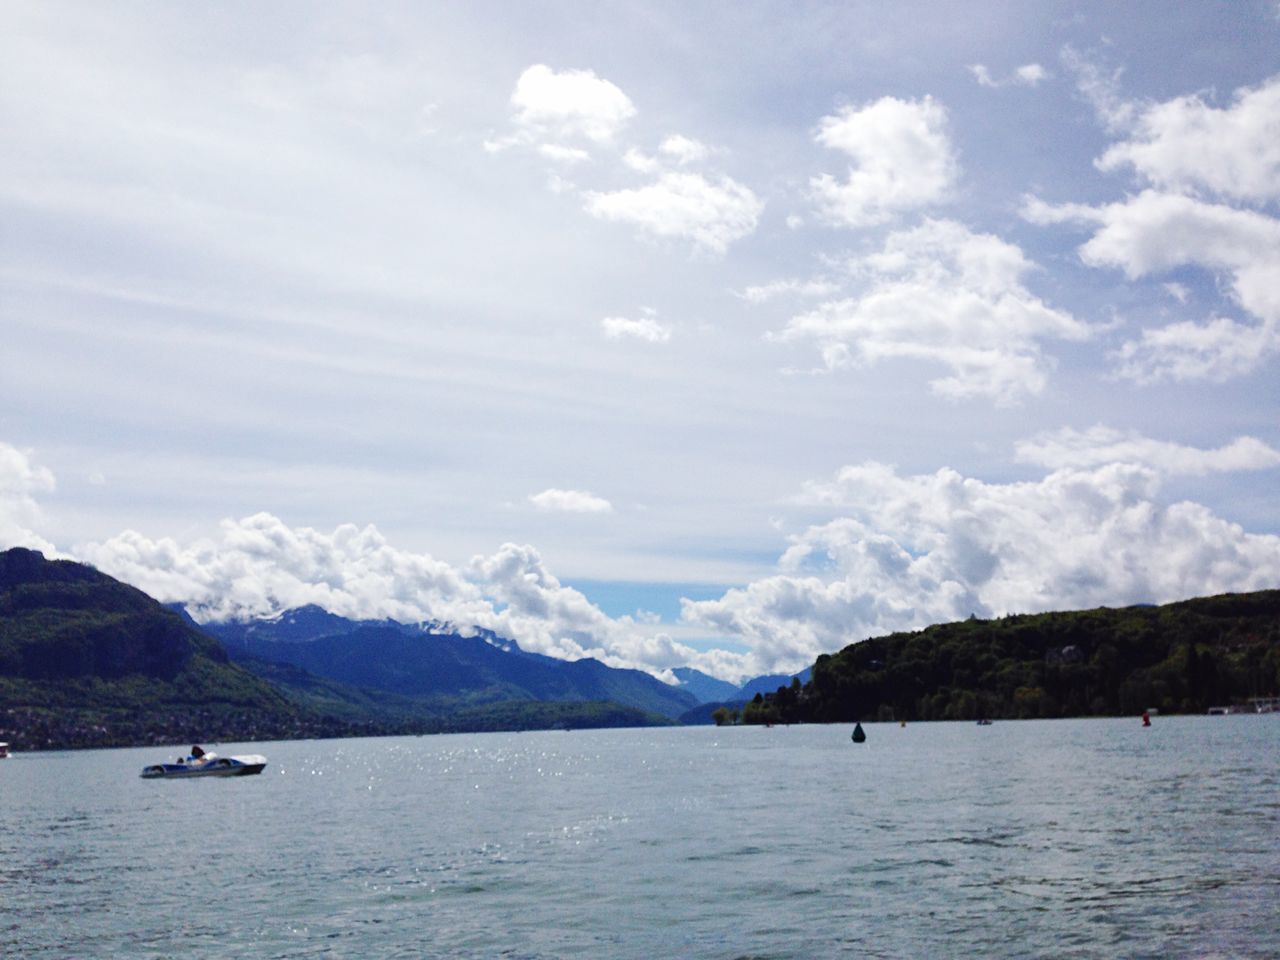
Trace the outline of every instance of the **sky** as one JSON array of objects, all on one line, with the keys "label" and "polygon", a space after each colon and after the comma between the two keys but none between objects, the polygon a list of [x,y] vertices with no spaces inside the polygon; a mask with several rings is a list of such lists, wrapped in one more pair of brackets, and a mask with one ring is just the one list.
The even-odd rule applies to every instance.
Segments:
[{"label": "sky", "polygon": [[316,603],[339,614],[490,628],[531,650],[669,674],[685,664],[729,680],[800,669],[855,640],[958,618],[1142,603],[1280,585],[1280,3],[1020,2],[535,3],[3,3],[0,72],[0,541],[86,562],[211,621]]}]

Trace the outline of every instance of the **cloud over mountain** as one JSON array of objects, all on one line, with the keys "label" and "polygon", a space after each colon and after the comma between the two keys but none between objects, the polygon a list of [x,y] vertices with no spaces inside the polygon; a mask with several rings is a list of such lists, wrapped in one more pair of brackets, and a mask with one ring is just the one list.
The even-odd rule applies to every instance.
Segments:
[{"label": "cloud over mountain", "polygon": [[[870,461],[841,469],[832,481],[809,485],[806,498],[840,512],[836,517],[796,535],[780,562],[780,572],[713,600],[684,602],[685,619],[742,639],[759,657],[794,666],[866,637],[968,617],[1180,599],[1192,595],[1266,588],[1280,582],[1280,536],[1248,533],[1198,503],[1162,503],[1160,473],[1140,463],[1099,460],[1095,466],[1060,468],[1035,481],[992,483],[943,469],[931,474],[902,476],[892,467]],[[1150,455],[1151,445],[1131,436],[1131,446]]]},{"label": "cloud over mountain", "polygon": [[[817,656],[868,636],[964,617],[1178,599],[1208,593],[1260,589],[1280,582],[1280,536],[1249,533],[1195,502],[1167,503],[1160,495],[1164,476],[1280,468],[1280,452],[1247,436],[1216,450],[1201,450],[1098,427],[1084,432],[1064,430],[1019,444],[1019,458],[1053,468],[1038,481],[988,482],[947,469],[910,476],[875,461],[846,466],[830,480],[806,484],[799,501],[831,515],[792,537],[774,572],[711,600],[682,601],[685,626],[711,630],[742,645],[745,652],[694,649],[642,618],[609,616],[579,591],[560,582],[534,546],[509,543],[461,568],[391,543],[373,526],[340,525],[330,532],[291,526],[267,512],[222,523],[219,537],[183,542],[129,531],[75,548],[72,554],[164,601],[184,602],[199,620],[263,617],[311,602],[345,617],[447,622],[464,631],[477,626],[517,640],[525,649],[565,658],[595,657],[613,666],[642,668],[670,680],[670,667],[687,665],[730,679],[802,668]],[[0,499],[0,546],[49,544],[14,520],[31,515],[35,494],[50,489],[53,476],[10,446],[0,448],[5,496]]]}]

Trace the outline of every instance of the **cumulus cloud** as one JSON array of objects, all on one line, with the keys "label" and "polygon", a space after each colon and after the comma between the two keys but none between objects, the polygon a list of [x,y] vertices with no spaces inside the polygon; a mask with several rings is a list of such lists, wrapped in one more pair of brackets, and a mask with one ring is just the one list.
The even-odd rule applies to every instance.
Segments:
[{"label": "cumulus cloud", "polygon": [[586,208],[590,214],[601,219],[629,223],[655,237],[688,239],[704,250],[722,255],[731,243],[753,233],[764,205],[750,189],[726,176],[710,179],[698,173],[666,172],[646,186],[607,192],[590,191],[585,194]]},{"label": "cumulus cloud", "polygon": [[1062,311],[1051,308],[1024,287],[1022,277],[1034,267],[1018,247],[989,234],[976,234],[954,221],[926,220],[921,226],[889,235],[882,250],[855,263],[855,274],[864,282],[860,296],[831,301],[791,319],[777,340],[812,339],[820,345],[827,368],[903,357],[943,364],[952,370],[951,376],[932,381],[933,391],[954,398],[988,397],[1004,404],[1043,390],[1050,361],[1042,356],[1038,342],[1044,338],[1083,339],[1091,335],[1088,327]]},{"label": "cumulus cloud", "polygon": [[1035,223],[1077,222],[1092,226],[1096,232],[1080,249],[1081,260],[1092,266],[1118,268],[1131,278],[1160,274],[1181,266],[1199,266],[1226,277],[1229,296],[1258,321],[1252,324],[1215,316],[1202,323],[1183,321],[1162,328],[1144,329],[1138,339],[1125,343],[1117,353],[1119,374],[1141,382],[1206,379],[1220,381],[1250,372],[1280,350],[1280,221],[1261,213],[1156,190],[1148,190],[1119,202],[1095,206],[1076,204],[1051,205],[1033,198],[1024,205],[1023,216]]},{"label": "cumulus cloud", "polygon": [[[1120,71],[1108,72],[1068,47],[1062,57],[1108,130],[1120,138],[1094,162],[1104,172],[1130,168],[1148,188],[1119,202],[1099,205],[1049,204],[1033,198],[1024,205],[1023,216],[1035,223],[1080,222],[1094,227],[1095,233],[1079,250],[1084,263],[1120,269],[1133,279],[1189,265],[1204,268],[1225,279],[1228,296],[1251,316],[1247,321],[1218,315],[1145,329],[1114,352],[1117,374],[1140,383],[1205,380],[1220,382],[1251,373],[1280,352],[1280,221],[1259,211],[1232,205],[1241,202],[1263,203],[1280,197],[1280,77],[1237,91],[1229,108],[1212,107],[1196,94],[1153,104],[1127,100],[1120,92]],[[1185,287],[1170,283],[1166,287],[1181,303],[1186,301]]]},{"label": "cumulus cloud", "polygon": [[0,549],[23,547],[39,550],[50,556],[60,555],[51,543],[35,532],[33,527],[38,526],[41,518],[36,496],[54,490],[55,480],[51,471],[33,461],[31,452],[0,441]]},{"label": "cumulus cloud", "polygon": [[857,109],[849,107],[822,119],[815,139],[822,145],[848,155],[853,160],[844,181],[825,174],[811,181],[812,193],[824,216],[834,223],[858,227],[886,223],[904,212],[925,207],[946,199],[958,176],[958,167],[947,132],[946,108],[929,96],[919,100],[902,100],[888,96]]},{"label": "cumulus cloud", "polygon": [[1280,586],[1280,536],[1250,534],[1196,503],[1160,503],[1160,473],[1140,464],[1112,462],[1088,468],[1063,467],[1034,482],[988,483],[945,468],[932,474],[901,476],[890,466],[869,462],[843,468],[832,481],[808,486],[807,500],[839,509],[842,515],[795,536],[779,563],[779,573],[709,601],[684,601],[684,619],[740,638],[758,658],[792,670],[818,655],[870,636],[966,617],[1172,600],[1220,592],[1253,590]]},{"label": "cumulus cloud", "polygon": [[1280,465],[1280,452],[1254,437],[1241,437],[1219,448],[1208,450],[1145,437],[1135,431],[1121,431],[1100,424],[1083,431],[1066,428],[1019,442],[1016,446],[1017,460],[1054,469],[1094,467],[1110,463],[1140,464],[1170,476],[1271,469]]},{"label": "cumulus cloud", "polygon": [[544,64],[536,64],[526,69],[518,79],[511,97],[512,119],[517,131],[513,142],[561,143],[565,141],[584,140],[594,144],[605,144],[614,139],[636,112],[634,105],[622,90],[608,80],[599,77],[591,70],[555,70]]},{"label": "cumulus cloud", "polygon": [[152,539],[133,530],[77,549],[79,557],[162,600],[183,602],[199,620],[223,620],[272,615],[288,608],[313,603],[340,615],[357,618],[389,617],[410,622],[427,618],[467,625],[489,610],[480,590],[445,562],[392,547],[373,526],[342,525],[327,533],[305,527],[293,528],[271,514],[262,513],[241,519],[222,521],[220,538],[183,544],[169,538]]},{"label": "cumulus cloud", "polygon": [[670,328],[658,322],[655,316],[647,315],[637,319],[631,319],[619,317],[608,317],[601,320],[601,326],[606,338],[614,340],[629,338],[642,340],[653,343],[668,342],[671,336]]},{"label": "cumulus cloud", "polygon": [[1263,325],[1241,323],[1229,318],[1215,317],[1205,322],[1184,321],[1157,328],[1143,329],[1139,339],[1124,343],[1115,353],[1116,371],[1120,376],[1142,384],[1151,384],[1166,380],[1223,382],[1251,373],[1265,361],[1280,351],[1280,332],[1274,323]]},{"label": "cumulus cloud", "polygon": [[463,570],[417,552],[395,548],[372,526],[341,525],[330,533],[289,525],[266,513],[223,523],[220,537],[183,544],[170,538],[153,539],[133,531],[77,548],[78,557],[166,602],[182,602],[200,622],[269,616],[309,602],[351,618],[391,618],[404,622],[434,622],[466,633],[480,628],[517,641],[523,649],[566,659],[595,658],[615,667],[641,669],[674,683],[671,667],[689,664],[720,676],[744,677],[755,667],[745,655],[723,651],[701,652],[676,641],[651,624],[628,617],[611,618],[579,592],[562,584],[549,570],[534,547],[507,543],[491,556],[476,556]]},{"label": "cumulus cloud", "polygon": [[1096,163],[1100,170],[1111,171],[1129,167],[1146,182],[1162,189],[1177,192],[1204,192],[1233,200],[1264,201],[1280,197],[1280,75],[1255,88],[1237,90],[1232,105],[1225,109],[1211,107],[1198,95],[1184,96],[1136,110],[1129,138],[1110,147]]},{"label": "cumulus cloud", "polygon": [[1007,78],[1000,80],[995,79],[984,64],[974,64],[969,67],[970,71],[981,86],[994,89],[1013,85],[1034,87],[1047,78],[1048,74],[1044,67],[1037,63],[1030,63],[1017,67]]},{"label": "cumulus cloud", "polygon": [[608,513],[613,511],[612,504],[607,500],[584,491],[550,488],[529,497],[530,502],[540,510],[548,512],[586,513]]},{"label": "cumulus cloud", "polygon": [[[675,132],[664,137],[654,153],[616,143],[629,121],[637,114],[634,104],[616,85],[588,70],[557,71],[538,63],[522,72],[511,98],[513,132],[485,142],[485,149],[494,153],[516,146],[532,149],[556,167],[549,180],[552,191],[580,195],[587,213],[602,220],[630,224],[651,237],[687,239],[704,252],[722,255],[731,243],[754,232],[764,205],[751,189],[724,174],[703,168],[714,151],[701,141]],[[647,179],[642,186],[613,189],[589,189],[567,181],[559,173],[569,166],[581,168],[602,150],[606,155],[605,174],[612,163]]]}]

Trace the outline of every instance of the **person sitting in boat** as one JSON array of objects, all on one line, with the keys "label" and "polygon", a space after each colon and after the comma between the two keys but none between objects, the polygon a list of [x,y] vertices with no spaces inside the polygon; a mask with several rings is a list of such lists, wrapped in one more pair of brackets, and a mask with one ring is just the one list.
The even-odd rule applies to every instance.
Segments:
[{"label": "person sitting in boat", "polygon": [[199,760],[203,758],[206,752],[198,745],[193,745],[191,749],[191,760]]}]

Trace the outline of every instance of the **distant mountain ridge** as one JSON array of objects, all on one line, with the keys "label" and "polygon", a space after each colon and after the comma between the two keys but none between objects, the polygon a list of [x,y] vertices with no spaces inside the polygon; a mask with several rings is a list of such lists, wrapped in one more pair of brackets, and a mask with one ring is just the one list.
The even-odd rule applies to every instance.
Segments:
[{"label": "distant mountain ridge", "polygon": [[739,687],[731,683],[714,677],[690,667],[677,667],[672,671],[680,683],[680,687],[694,695],[702,703],[722,702],[736,697],[739,692]]},{"label": "distant mountain ridge", "polygon": [[613,668],[593,659],[567,661],[522,650],[517,643],[480,629],[468,636],[437,623],[403,624],[392,620],[352,621],[310,605],[264,619],[205,624],[202,629],[220,640],[233,659],[246,662],[249,657],[290,665],[338,682],[412,697],[432,697],[451,702],[473,704],[503,700],[561,701],[608,701],[674,719],[698,704],[695,695],[661,682],[643,671]]}]

